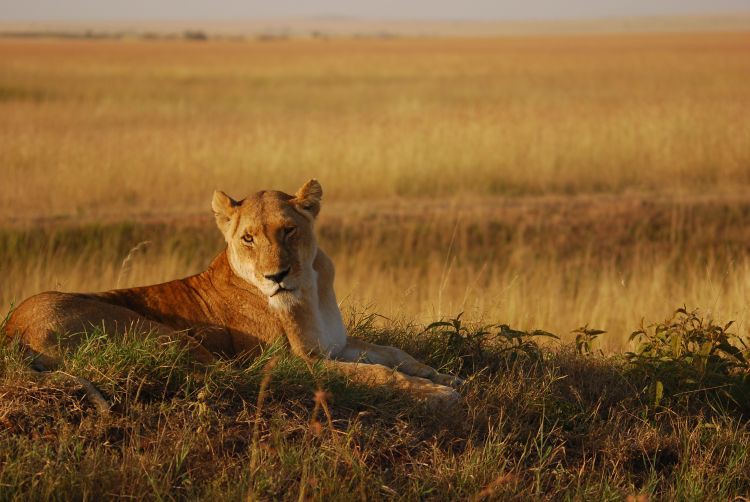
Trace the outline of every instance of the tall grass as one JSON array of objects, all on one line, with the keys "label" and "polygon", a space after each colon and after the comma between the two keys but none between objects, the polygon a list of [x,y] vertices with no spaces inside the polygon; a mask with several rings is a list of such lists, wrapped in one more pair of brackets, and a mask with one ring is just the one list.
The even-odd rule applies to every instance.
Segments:
[{"label": "tall grass", "polygon": [[[430,203],[402,207],[382,205],[340,214],[338,206],[324,207],[319,226],[320,244],[333,258],[337,268],[336,289],[344,311],[366,307],[389,318],[423,322],[464,312],[468,320],[489,319],[526,329],[543,329],[572,340],[571,331],[585,324],[609,331],[600,341],[607,350],[627,349],[627,337],[642,318],[658,318],[678,304],[701,308],[707,313],[736,319],[739,332],[746,332],[750,299],[750,262],[746,255],[748,233],[744,215],[750,211],[750,201],[709,199],[704,201],[653,201],[649,198],[567,197],[563,199],[527,199],[504,205],[438,207]],[[70,227],[58,225],[0,231],[0,274],[5,280],[0,296],[4,308],[42,290],[93,291],[158,282],[202,271],[224,244],[210,216],[192,223],[100,224]],[[152,244],[133,256],[132,247],[145,240]],[[122,273],[123,258],[130,255],[127,274]]]},{"label": "tall grass", "polygon": [[18,219],[64,215],[121,217],[132,214],[197,212],[203,209],[206,189],[292,187],[313,176],[323,180],[330,200],[348,201],[406,196],[453,198],[481,194],[565,193],[736,187],[750,182],[750,106],[748,40],[746,34],[728,34],[529,37],[478,39],[438,39],[233,42],[1,40],[0,49],[0,166],[0,217]]},{"label": "tall grass", "polygon": [[[325,207],[321,222],[322,242],[338,266],[337,290],[345,307],[370,305],[386,316],[427,320],[464,311],[469,319],[494,318],[529,329],[542,328],[564,335],[584,323],[617,333],[604,340],[619,349],[631,325],[682,303],[719,311],[745,325],[748,304],[747,211],[746,187],[750,178],[750,46],[745,34],[701,34],[525,37],[474,39],[306,40],[187,43],[179,41],[0,40],[0,226],[7,227],[0,250],[0,300],[5,307],[43,289],[95,290],[167,280],[202,269],[221,245],[207,218],[210,191],[220,187],[239,197],[265,187],[291,191],[313,175],[324,183]],[[128,261],[130,270],[119,277],[127,251],[146,239],[154,246]]]},{"label": "tall grass", "polygon": [[[367,389],[299,360],[275,345],[254,361],[223,361],[197,370],[182,351],[139,338],[109,339],[96,332],[63,362],[63,371],[93,380],[114,406],[106,417],[93,411],[76,379],[32,375],[15,344],[0,344],[0,500],[126,498],[181,499],[445,499],[615,499],[639,495],[662,499],[732,499],[750,491],[747,419],[747,353],[738,352],[720,320],[736,319],[735,333],[747,334],[750,275],[747,187],[750,181],[750,46],[746,34],[719,34],[511,38],[233,42],[0,40],[0,310],[42,290],[88,291],[159,282],[201,271],[223,246],[208,206],[211,189],[221,188],[238,197],[262,188],[294,189],[313,175],[323,181],[326,197],[319,224],[320,242],[337,264],[336,288],[352,333],[375,342],[398,345],[423,360],[467,377],[461,408],[438,416],[391,389]],[[517,330],[541,329],[578,343],[543,348]],[[639,344],[626,356],[601,354],[626,347],[629,334],[643,323]],[[651,325],[683,303],[702,311]],[[455,317],[426,331],[420,323]]]}]

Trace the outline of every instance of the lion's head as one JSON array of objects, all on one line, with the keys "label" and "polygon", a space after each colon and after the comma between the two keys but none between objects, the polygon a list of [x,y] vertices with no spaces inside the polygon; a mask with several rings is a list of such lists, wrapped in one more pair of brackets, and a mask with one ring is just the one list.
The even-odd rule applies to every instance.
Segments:
[{"label": "lion's head", "polygon": [[217,223],[227,243],[227,254],[231,268],[236,275],[257,287],[269,300],[270,305],[275,308],[283,308],[291,306],[301,298],[302,290],[310,285],[313,272],[312,264],[317,252],[317,245],[313,224],[320,210],[322,187],[314,178],[300,188],[293,196],[279,191],[261,191],[238,202],[219,190],[214,193],[212,207]]}]

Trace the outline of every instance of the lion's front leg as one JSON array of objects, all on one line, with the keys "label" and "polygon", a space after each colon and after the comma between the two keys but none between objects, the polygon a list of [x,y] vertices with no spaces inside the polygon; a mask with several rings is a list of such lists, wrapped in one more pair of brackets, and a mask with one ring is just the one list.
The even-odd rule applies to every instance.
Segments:
[{"label": "lion's front leg", "polygon": [[460,395],[453,388],[422,377],[412,376],[383,365],[366,362],[351,362],[338,360],[323,359],[319,360],[325,367],[347,375],[352,381],[362,384],[373,386],[389,386],[406,391],[415,397],[426,401],[429,406],[443,409],[455,406],[460,400]]},{"label": "lion's front leg", "polygon": [[404,351],[395,347],[376,345],[356,338],[348,337],[346,346],[335,358],[339,360],[353,362],[364,362],[381,365],[395,369],[405,374],[428,379],[441,385],[457,386],[463,383],[462,379],[454,376],[440,373],[433,368],[420,362]]}]

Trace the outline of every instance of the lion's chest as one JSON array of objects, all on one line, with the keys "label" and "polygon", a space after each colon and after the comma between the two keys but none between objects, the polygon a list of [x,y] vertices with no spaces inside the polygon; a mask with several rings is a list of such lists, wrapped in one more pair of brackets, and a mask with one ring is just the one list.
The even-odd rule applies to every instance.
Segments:
[{"label": "lion's chest", "polygon": [[[279,309],[278,311],[282,318],[287,318],[287,337],[299,337],[299,346],[306,352],[314,352],[327,357],[335,357],[344,349],[347,339],[346,329],[343,323],[339,309],[332,291],[319,294],[317,280],[317,274],[313,272],[311,286],[303,289],[299,302],[287,309]],[[290,340],[293,346],[298,344],[294,340]]]},{"label": "lion's chest", "polygon": [[347,337],[345,328],[337,305],[334,305],[335,311],[325,305],[319,305],[313,329],[315,331],[314,335],[321,353],[333,358],[345,347]]}]

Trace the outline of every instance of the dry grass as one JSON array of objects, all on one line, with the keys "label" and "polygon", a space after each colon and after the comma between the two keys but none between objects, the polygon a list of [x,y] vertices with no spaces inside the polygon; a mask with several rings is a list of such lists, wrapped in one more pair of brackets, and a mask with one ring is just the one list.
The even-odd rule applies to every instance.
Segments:
[{"label": "dry grass", "polygon": [[[180,499],[445,499],[591,499],[614,500],[644,493],[656,499],[730,499],[748,493],[747,364],[696,380],[695,352],[662,366],[662,352],[633,366],[620,356],[583,356],[567,345],[512,359],[467,331],[466,341],[421,332],[421,323],[466,311],[465,318],[563,334],[583,325],[609,330],[599,346],[618,351],[642,319],[658,321],[680,304],[701,308],[704,316],[739,320],[732,330],[748,333],[750,178],[750,45],[746,34],[722,34],[459,39],[218,42],[0,40],[0,300],[2,307],[46,289],[95,290],[167,280],[203,269],[222,244],[208,212],[211,189],[222,188],[237,196],[262,188],[294,189],[313,175],[323,182],[326,194],[319,239],[338,265],[337,288],[353,333],[373,341],[397,345],[432,364],[469,378],[457,415],[440,418],[391,391],[355,387],[340,377],[310,370],[276,346],[255,362],[222,362],[196,373],[183,354],[142,341],[104,343],[96,337],[65,361],[65,372],[92,380],[114,405],[110,417],[97,416],[73,382],[32,376],[14,346],[0,346],[0,500],[128,498]],[[725,398],[727,381],[741,405]],[[366,307],[388,318],[360,314]],[[658,381],[665,393],[655,401]]]},{"label": "dry grass", "polygon": [[314,175],[323,181],[330,201],[401,196],[453,197],[483,194],[618,192],[629,189],[700,189],[749,183],[750,151],[749,38],[744,34],[702,34],[442,40],[438,39],[245,42],[0,41],[0,157],[4,182],[0,187],[0,218],[23,218],[63,214],[120,215],[204,210],[206,194],[215,187],[251,191],[261,187],[291,187]]},{"label": "dry grass", "polygon": [[[131,261],[130,285],[165,280],[202,269],[220,244],[206,217],[211,189],[223,188],[238,196],[268,186],[292,190],[309,177],[321,178],[326,192],[322,242],[338,262],[338,293],[347,306],[371,305],[385,315],[424,321],[466,310],[469,317],[506,321],[525,328],[542,328],[564,334],[586,322],[614,332],[606,344],[616,350],[642,317],[653,318],[684,302],[745,322],[748,302],[748,267],[744,243],[745,188],[750,180],[750,47],[746,34],[530,37],[483,39],[437,39],[241,42],[0,40],[0,218],[10,229],[0,254],[2,306],[44,289],[95,290],[116,287],[123,257],[141,240],[155,240],[153,249]],[[83,239],[72,247],[48,240],[53,235],[59,240]],[[76,225],[115,224],[97,232]],[[156,233],[138,227],[169,222]],[[137,221],[134,231],[118,227],[122,221]]]},{"label": "dry grass", "polygon": [[[569,499],[621,500],[630,495],[644,494],[655,500],[695,499],[729,500],[750,490],[750,444],[745,415],[750,409],[730,405],[715,388],[671,387],[658,404],[651,403],[648,376],[620,359],[576,354],[569,345],[553,351],[503,352],[489,342],[478,352],[463,344],[451,345],[437,333],[423,333],[411,326],[393,324],[375,329],[366,317],[349,327],[357,336],[401,346],[433,365],[468,376],[460,408],[437,414],[391,390],[361,387],[290,356],[279,345],[252,362],[219,362],[197,372],[180,350],[130,336],[128,342],[108,340],[93,332],[84,347],[65,358],[64,370],[93,380],[113,404],[111,414],[99,415],[83,397],[83,389],[70,380],[22,373],[23,361],[14,347],[0,345],[0,500],[92,500],[97,499],[182,500],[205,499],[254,500],[444,500]],[[676,370],[694,367],[684,361]],[[469,328],[466,340],[477,334]]]},{"label": "dry grass", "polygon": [[[424,323],[464,311],[469,319],[502,322],[525,329],[546,329],[569,339],[570,331],[585,324],[609,331],[601,345],[608,350],[626,349],[626,337],[645,319],[658,319],[677,306],[701,307],[707,314],[737,320],[740,332],[747,332],[750,301],[750,260],[746,257],[750,238],[746,223],[750,210],[750,200],[742,195],[718,199],[713,196],[681,200],[636,196],[545,197],[451,205],[413,200],[403,204],[348,204],[324,208],[319,226],[320,242],[337,263],[337,291],[344,310],[368,308],[390,318]],[[138,223],[91,223],[83,226],[49,223],[27,229],[7,229],[0,233],[0,274],[6,280],[0,299],[7,306],[41,290],[94,291],[164,281],[203,270],[223,244],[210,215],[190,220],[157,221]],[[137,254],[130,251],[136,244],[146,241],[151,243]],[[122,273],[124,259],[129,273]]]}]

